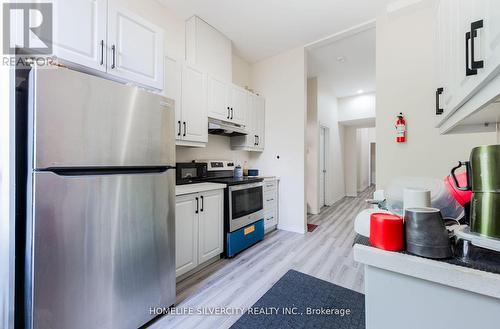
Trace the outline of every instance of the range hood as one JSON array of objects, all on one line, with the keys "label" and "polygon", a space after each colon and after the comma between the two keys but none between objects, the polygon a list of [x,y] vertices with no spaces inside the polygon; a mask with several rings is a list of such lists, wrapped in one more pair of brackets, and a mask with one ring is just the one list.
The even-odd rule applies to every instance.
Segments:
[{"label": "range hood", "polygon": [[208,134],[228,136],[230,137],[247,135],[247,133],[244,126],[233,123],[211,118],[208,118]]}]

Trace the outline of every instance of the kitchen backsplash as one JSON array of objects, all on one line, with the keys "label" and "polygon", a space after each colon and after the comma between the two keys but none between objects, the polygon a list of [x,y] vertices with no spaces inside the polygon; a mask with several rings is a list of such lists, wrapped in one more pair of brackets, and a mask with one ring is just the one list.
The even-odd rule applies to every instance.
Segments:
[{"label": "kitchen backsplash", "polygon": [[230,148],[230,138],[224,136],[210,135],[208,137],[208,145],[204,148],[195,148],[176,146],[176,162],[188,162],[197,159],[208,159],[229,160],[233,160],[238,164],[243,165],[246,160],[249,166],[260,156],[260,152],[235,151]]}]

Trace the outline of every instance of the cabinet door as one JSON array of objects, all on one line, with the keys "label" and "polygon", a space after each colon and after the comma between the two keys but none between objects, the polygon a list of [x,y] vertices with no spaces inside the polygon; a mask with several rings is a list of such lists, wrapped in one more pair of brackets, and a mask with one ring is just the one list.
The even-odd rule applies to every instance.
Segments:
[{"label": "cabinet door", "polygon": [[[484,45],[485,75],[496,74],[500,67],[500,2],[497,0],[487,0],[487,3],[483,5],[486,6],[484,22],[484,38],[485,40]],[[484,0],[479,2],[477,5],[482,5]]]},{"label": "cabinet door", "polygon": [[208,142],[208,132],[207,105],[206,98],[207,100],[206,76],[203,72],[189,65],[184,65],[182,75],[182,86],[181,90],[182,96],[181,102],[182,106],[182,140],[194,142]]},{"label": "cabinet door", "polygon": [[228,84],[212,76],[208,76],[207,80],[208,84],[208,116],[219,120],[228,121],[230,118],[230,114],[228,98]]},{"label": "cabinet door", "polygon": [[195,268],[198,264],[198,221],[197,204],[196,199],[197,195],[189,194],[191,195],[180,196],[176,198],[175,219],[175,240],[176,276],[181,275]]},{"label": "cabinet door", "polygon": [[160,90],[163,89],[163,63],[164,59],[163,54],[163,30],[148,21],[118,5],[115,0],[109,0],[108,9],[108,72],[112,75]]},{"label": "cabinet door", "polygon": [[245,125],[247,101],[247,97],[248,93],[241,88],[236,86],[232,86],[231,89],[230,105],[231,109],[231,114],[230,118],[232,122],[237,123],[235,124]]},{"label": "cabinet door", "polygon": [[199,228],[199,262],[200,264],[218,255],[223,252],[223,218],[224,214],[223,209],[223,194],[222,190],[218,190],[214,191],[206,192],[200,194],[200,205]]},{"label": "cabinet door", "polygon": [[246,127],[248,134],[246,137],[246,146],[253,149],[257,147],[258,123],[257,115],[258,115],[256,107],[256,96],[252,95],[248,95],[247,98],[246,122]]},{"label": "cabinet door", "polygon": [[439,108],[443,110],[442,115],[438,118],[441,119],[447,115],[456,96],[457,89],[458,69],[459,65],[464,65],[463,61],[459,63],[459,59],[462,59],[463,55],[457,55],[458,41],[462,42],[462,38],[458,39],[459,33],[459,12],[458,7],[455,2],[457,0],[441,0],[438,5],[436,46],[437,50],[437,65],[438,79],[436,88],[443,88],[442,93],[438,96]]},{"label": "cabinet door", "polygon": [[260,150],[264,150],[265,142],[265,99],[261,97],[256,97],[256,104],[255,108],[256,112],[256,120],[257,148]]},{"label": "cabinet door", "polygon": [[54,54],[60,58],[83,66],[102,71],[106,71],[106,12],[107,0],[57,0],[54,4],[54,39],[53,43],[54,49]]},{"label": "cabinet door", "polygon": [[164,88],[162,94],[164,96],[170,98],[174,100],[175,112],[175,134],[176,140],[181,140],[182,134],[182,125],[181,106],[182,108],[181,99],[181,92],[182,70],[182,64],[177,60],[169,57],[165,57],[165,71]]}]

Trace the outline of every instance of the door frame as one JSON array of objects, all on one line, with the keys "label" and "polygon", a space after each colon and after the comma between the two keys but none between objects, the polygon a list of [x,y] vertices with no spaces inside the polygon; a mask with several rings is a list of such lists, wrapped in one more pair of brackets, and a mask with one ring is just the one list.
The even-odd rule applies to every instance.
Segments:
[{"label": "door frame", "polygon": [[[324,166],[325,170],[324,175],[324,181],[322,185],[321,178],[321,166],[320,162],[321,158],[321,143],[318,143],[318,150],[319,148],[318,157],[318,169],[319,173],[318,178],[318,208],[320,212],[323,206],[331,206],[331,200],[327,196],[330,194],[329,185],[327,184],[330,173],[329,174],[330,162],[330,158],[328,150],[330,149],[330,131],[329,127],[324,125],[320,124],[318,132],[318,141],[320,140],[320,136],[322,131],[324,132],[324,141],[323,145],[324,159]],[[324,204],[321,204],[320,196],[321,188],[323,188]]]}]

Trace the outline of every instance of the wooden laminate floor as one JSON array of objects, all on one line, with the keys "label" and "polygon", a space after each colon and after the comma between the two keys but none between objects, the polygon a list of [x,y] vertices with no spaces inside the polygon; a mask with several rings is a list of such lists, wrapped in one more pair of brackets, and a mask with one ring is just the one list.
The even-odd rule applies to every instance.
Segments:
[{"label": "wooden laminate floor", "polygon": [[[212,264],[196,274],[177,284],[177,310],[196,312],[203,309],[210,310],[221,307],[238,308],[250,307],[278,280],[289,270],[293,269],[359,292],[363,292],[363,267],[353,261],[352,244],[354,236],[353,223],[356,214],[369,206],[364,202],[374,192],[371,186],[356,197],[346,197],[332,206],[324,208],[320,214],[308,217],[308,222],[319,225],[314,231],[303,235],[279,230],[268,234],[263,241],[241,253],[233,259],[222,259]],[[228,328],[239,318],[240,314],[226,315],[186,315],[168,314],[156,321],[150,328],[158,329],[177,328],[187,329],[192,328]]]}]

